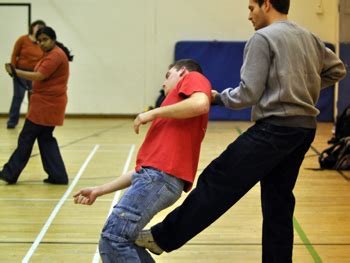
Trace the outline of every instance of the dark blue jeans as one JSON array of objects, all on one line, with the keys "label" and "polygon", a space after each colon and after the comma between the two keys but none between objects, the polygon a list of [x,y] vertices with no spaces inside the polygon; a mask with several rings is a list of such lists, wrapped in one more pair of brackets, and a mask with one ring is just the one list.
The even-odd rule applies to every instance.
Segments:
[{"label": "dark blue jeans", "polygon": [[262,252],[264,263],[283,263],[292,262],[293,236],[293,215],[295,203],[295,199],[292,191],[296,182],[301,164],[315,136],[315,129],[296,128],[276,126],[271,124],[260,122],[250,128],[233,142],[227,148],[219,157],[211,162],[200,175],[196,188],[190,193],[181,206],[172,211],[163,221],[151,228],[155,240],[162,249],[169,252],[180,247],[211,224],[222,215],[252,188],[259,180],[261,187],[261,200],[263,217]]},{"label": "dark blue jeans", "polygon": [[26,119],[23,127],[18,139],[17,147],[6,164],[4,166],[1,172],[5,177],[9,179],[11,183],[16,183],[22,171],[25,167],[30,157],[35,140],[37,140],[39,147],[42,163],[45,171],[48,175],[48,179],[52,182],[59,183],[68,183],[68,177],[64,163],[56,140],[53,136],[54,127],[39,125],[32,122]]},{"label": "dark blue jeans", "polygon": [[[20,114],[20,109],[26,90],[31,90],[32,88],[32,81],[19,78],[15,79],[14,77],[13,82],[13,96],[10,108],[9,114],[9,118],[7,124],[7,125],[11,127],[15,127],[18,123]],[[29,92],[28,94],[28,99],[29,97]]]}]

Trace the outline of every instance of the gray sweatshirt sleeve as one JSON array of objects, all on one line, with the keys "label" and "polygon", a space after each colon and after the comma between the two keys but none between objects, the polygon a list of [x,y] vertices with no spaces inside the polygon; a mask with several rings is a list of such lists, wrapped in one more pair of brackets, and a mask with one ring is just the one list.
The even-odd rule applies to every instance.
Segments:
[{"label": "gray sweatshirt sleeve", "polygon": [[321,87],[324,88],[331,86],[337,82],[338,81],[345,77],[346,73],[346,70],[344,65],[337,55],[329,49],[325,48],[324,62],[321,74]]},{"label": "gray sweatshirt sleeve", "polygon": [[222,91],[217,101],[220,106],[220,100],[223,105],[229,108],[238,109],[249,107],[257,103],[264,92],[268,75],[270,64],[270,50],[268,42],[262,35],[255,33],[251,39],[247,43],[244,50],[243,64],[241,70],[241,80],[239,86],[236,88],[229,88]]}]

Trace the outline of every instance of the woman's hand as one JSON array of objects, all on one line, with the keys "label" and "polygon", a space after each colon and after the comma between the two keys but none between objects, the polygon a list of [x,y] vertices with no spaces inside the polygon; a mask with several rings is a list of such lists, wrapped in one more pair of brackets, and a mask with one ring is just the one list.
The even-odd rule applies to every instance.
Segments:
[{"label": "woman's hand", "polygon": [[5,69],[8,74],[12,77],[13,77],[12,67],[10,63],[6,63],[5,65]]}]

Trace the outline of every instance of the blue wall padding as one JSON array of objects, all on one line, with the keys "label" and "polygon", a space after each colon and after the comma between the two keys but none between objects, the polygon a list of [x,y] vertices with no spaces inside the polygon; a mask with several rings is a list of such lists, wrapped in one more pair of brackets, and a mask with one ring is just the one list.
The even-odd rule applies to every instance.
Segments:
[{"label": "blue wall padding", "polygon": [[[229,87],[238,87],[240,80],[240,71],[243,61],[243,55],[244,47],[246,42],[216,41],[181,41],[176,43],[175,48],[175,60],[187,58],[194,59],[200,63],[203,69],[204,73],[211,82],[214,89],[221,91]],[[210,111],[209,118],[212,120],[250,120],[250,108],[241,110],[233,110],[222,107],[213,106]],[[333,104],[334,88],[329,88],[322,91],[318,105],[317,105],[321,112],[318,118],[321,121],[333,121]]]},{"label": "blue wall padding", "polygon": [[340,57],[345,64],[347,68],[347,74],[345,78],[339,83],[339,93],[337,107],[337,115],[339,116],[345,109],[349,104],[350,106],[350,74],[349,70],[350,60],[350,43],[341,43],[340,46]]}]

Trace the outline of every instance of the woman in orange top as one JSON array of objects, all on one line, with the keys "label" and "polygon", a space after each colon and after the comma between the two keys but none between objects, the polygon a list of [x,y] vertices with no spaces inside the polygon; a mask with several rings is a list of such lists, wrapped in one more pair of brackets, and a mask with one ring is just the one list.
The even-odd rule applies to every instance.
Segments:
[{"label": "woman in orange top", "polygon": [[[35,33],[41,28],[45,26],[45,22],[41,20],[38,20],[30,24],[29,30],[29,34],[21,36],[16,42],[12,54],[11,59],[11,63],[13,67],[23,70],[32,72],[36,64],[43,56],[43,52],[39,46],[36,42]],[[20,78],[15,78],[17,79],[13,79],[13,87],[14,91],[10,109],[9,112],[9,118],[7,124],[7,128],[11,129],[15,128],[18,122],[20,114],[20,108],[25,94],[25,90],[28,90],[28,99],[29,97],[29,93],[32,88],[32,81]]]},{"label": "woman in orange top", "polygon": [[34,72],[25,71],[13,68],[11,64],[5,64],[6,71],[11,75],[33,81],[33,90],[28,114],[18,140],[18,146],[0,173],[0,178],[10,184],[16,183],[20,174],[26,165],[30,157],[35,140],[37,139],[44,169],[49,177],[43,181],[46,183],[59,184],[68,184],[68,177],[60,151],[56,139],[52,136],[55,126],[63,124],[64,117],[67,100],[67,85],[69,74],[69,63],[73,58],[69,51],[63,44],[56,41],[56,35],[54,30],[49,27],[45,27],[38,30],[36,34],[37,41],[44,52],[44,56],[35,67]]}]

